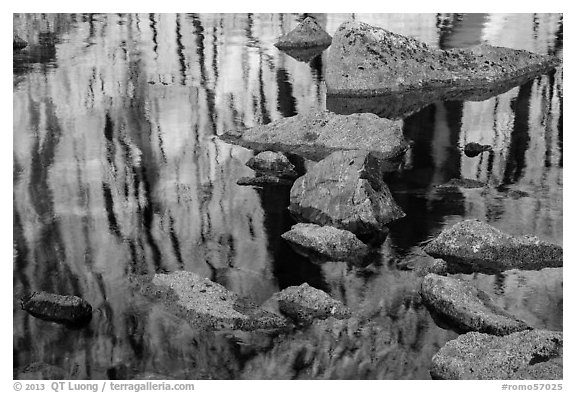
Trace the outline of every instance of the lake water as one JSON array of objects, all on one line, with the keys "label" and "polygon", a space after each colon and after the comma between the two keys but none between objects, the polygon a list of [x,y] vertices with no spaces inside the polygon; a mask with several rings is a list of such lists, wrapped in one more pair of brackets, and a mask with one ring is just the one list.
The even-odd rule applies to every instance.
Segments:
[{"label": "lake water", "polygon": [[[263,189],[236,186],[236,179],[254,174],[244,164],[254,152],[219,140],[218,134],[326,107],[325,71],[327,52],[308,63],[298,61],[273,47],[276,38],[294,28],[302,16],[294,14],[192,14],[14,15],[14,31],[31,45],[14,56],[13,113],[13,213],[14,257],[13,348],[14,370],[39,361],[62,369],[67,379],[133,378],[156,374],[177,378],[350,378],[427,379],[432,354],[458,333],[436,324],[417,296],[418,284],[412,273],[396,269],[396,262],[411,255],[418,246],[461,219],[477,218],[512,234],[530,234],[562,246],[563,134],[563,67],[481,102],[434,102],[404,120],[404,134],[414,143],[403,169],[388,184],[407,217],[393,224],[378,261],[364,268],[335,262],[319,266],[294,253],[280,237],[294,223],[286,210],[289,188]],[[128,275],[179,270],[193,270],[260,304],[280,289],[306,282],[331,294],[364,316],[364,322],[350,321],[327,332],[319,325],[258,345],[222,334],[200,333],[133,292],[127,282]],[[488,43],[563,57],[563,19],[559,14],[436,14],[378,15],[318,14],[317,18],[331,36],[342,22],[351,18],[411,36],[442,49]],[[495,275],[459,275],[488,292],[501,307],[536,327],[562,331],[563,285],[562,268],[538,271],[509,271]],[[19,299],[33,289],[82,296],[95,307],[94,317],[86,329],[74,330],[35,318],[20,309]],[[458,176],[488,182],[489,188],[445,193],[433,187]],[[471,159],[459,149],[470,141],[493,145],[494,151]]]}]

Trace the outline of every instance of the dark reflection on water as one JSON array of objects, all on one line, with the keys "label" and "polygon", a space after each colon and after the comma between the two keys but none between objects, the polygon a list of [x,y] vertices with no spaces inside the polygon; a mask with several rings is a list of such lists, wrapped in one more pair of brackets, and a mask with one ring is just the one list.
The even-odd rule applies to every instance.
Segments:
[{"label": "dark reflection on water", "polygon": [[[184,378],[427,378],[431,356],[457,333],[437,327],[417,296],[418,284],[411,272],[396,271],[394,260],[411,256],[416,247],[463,218],[478,218],[512,234],[531,234],[562,245],[562,98],[563,67],[482,102],[434,102],[404,119],[404,133],[413,144],[402,170],[387,181],[407,217],[393,224],[378,261],[364,267],[335,263],[317,265],[292,251],[280,237],[294,222],[287,212],[289,188],[256,188],[236,186],[236,179],[254,174],[244,165],[253,152],[221,141],[216,136],[232,129],[247,127],[326,107],[324,76],[326,52],[304,63],[274,48],[274,39],[292,29],[302,15],[255,14],[245,15],[129,15],[14,15],[14,31],[31,45],[14,55],[13,196],[14,271],[13,335],[14,370],[38,361],[61,368],[70,379],[132,378],[147,372]],[[261,304],[277,290],[304,282],[323,289],[360,313],[360,331],[352,321],[338,328],[347,339],[335,340],[316,325],[283,340],[268,338],[257,345],[221,334],[199,332],[132,292],[126,279],[130,275],[183,269],[195,272]],[[435,48],[464,47],[481,41],[562,56],[562,15],[407,15],[355,15],[356,19],[419,38]],[[562,269],[546,269],[540,272],[509,271],[498,275],[461,275],[492,295],[499,305],[538,328],[562,329]],[[84,296],[95,308],[94,317],[86,329],[72,330],[31,317],[20,309],[18,299],[33,289]],[[487,182],[488,188],[450,191],[434,188],[456,176]],[[460,151],[468,141],[493,145],[493,152],[469,159]],[[348,15],[314,15],[331,35]],[[337,349],[341,358],[326,358]]]}]

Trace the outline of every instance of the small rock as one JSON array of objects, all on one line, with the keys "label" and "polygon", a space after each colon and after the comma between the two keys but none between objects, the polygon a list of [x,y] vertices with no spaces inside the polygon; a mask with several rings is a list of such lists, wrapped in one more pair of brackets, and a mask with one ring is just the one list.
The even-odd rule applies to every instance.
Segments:
[{"label": "small rock", "polygon": [[18,50],[22,49],[27,46],[28,46],[28,43],[20,37],[18,35],[14,34],[13,37],[13,50]]},{"label": "small rock", "polygon": [[465,272],[484,272],[491,273],[513,269],[538,270],[548,267],[563,267],[563,251],[561,246],[542,241],[533,236],[512,236],[477,220],[467,220],[456,224],[450,228],[443,230],[440,235],[425,246],[423,250],[432,256],[443,259],[448,262],[449,270]]},{"label": "small rock", "polygon": [[422,283],[420,293],[427,306],[433,311],[449,320],[464,331],[476,331],[496,335],[506,335],[511,333],[531,329],[528,325],[509,314],[493,303],[487,294],[466,282],[454,278],[441,276],[434,274],[427,274]]},{"label": "small rock", "polygon": [[420,249],[415,252],[408,255],[397,261],[396,266],[401,270],[409,270],[414,272],[418,277],[423,277],[430,273],[434,273],[440,275],[445,275],[447,271],[447,264],[443,259],[434,258]]},{"label": "small rock", "polygon": [[278,39],[278,41],[274,44],[278,49],[295,48],[327,47],[331,44],[332,38],[317,22],[315,18],[308,17],[291,31]]},{"label": "small rock", "polygon": [[492,146],[490,145],[483,145],[473,142],[465,145],[464,150],[465,155],[469,157],[475,157],[482,153],[483,152],[492,150]]},{"label": "small rock", "polygon": [[247,161],[246,165],[257,172],[257,176],[269,175],[284,178],[294,179],[298,177],[298,173],[296,172],[295,167],[288,159],[285,155],[279,152],[266,151],[258,154]]},{"label": "small rock", "polygon": [[332,317],[339,319],[345,319],[351,317],[351,311],[340,302],[332,298],[323,291],[314,288],[305,283],[299,286],[291,286],[273,295],[262,307],[272,311],[277,308],[280,312],[288,316],[296,322],[302,324],[306,324],[318,319],[325,319]]},{"label": "small rock", "polygon": [[35,292],[28,296],[22,299],[21,304],[23,310],[36,317],[45,320],[70,325],[80,325],[89,322],[92,316],[92,308],[90,304],[80,297],[74,296],[67,296],[48,293],[43,292]]},{"label": "small rock", "polygon": [[293,180],[285,179],[280,178],[276,176],[267,175],[258,176],[253,178],[251,177],[242,177],[237,180],[237,184],[241,186],[254,186],[259,187],[270,186],[293,185]]},{"label": "small rock", "polygon": [[444,184],[436,185],[436,188],[445,189],[456,188],[460,187],[461,188],[469,189],[476,188],[483,188],[487,184],[477,180],[464,178],[460,179],[453,178],[448,182]]},{"label": "small rock", "polygon": [[432,367],[430,373],[434,379],[459,380],[497,380],[508,379],[512,380],[521,379],[556,380],[562,379],[563,333],[543,330],[534,330],[514,333],[503,337],[473,332],[462,335],[446,344],[432,359]]},{"label": "small rock", "polygon": [[291,230],[283,234],[282,238],[289,242],[294,249],[299,253],[304,255],[322,261],[354,261],[361,260],[368,254],[369,250],[368,246],[362,242],[352,233],[348,231],[339,229],[329,226],[321,226],[313,224],[303,223],[298,223],[291,228]]}]

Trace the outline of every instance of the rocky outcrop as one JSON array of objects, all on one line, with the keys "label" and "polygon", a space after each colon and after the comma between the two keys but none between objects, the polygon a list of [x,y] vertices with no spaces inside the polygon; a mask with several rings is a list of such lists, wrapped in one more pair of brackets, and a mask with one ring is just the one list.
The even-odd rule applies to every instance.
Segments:
[{"label": "rocky outcrop", "polygon": [[456,271],[469,272],[480,271],[490,273],[513,269],[538,270],[547,267],[561,267],[563,263],[563,250],[560,246],[539,240],[536,236],[511,236],[485,223],[475,220],[466,220],[444,230],[440,235],[425,246],[424,250],[430,255],[446,260],[449,264],[449,271]]},{"label": "rocky outcrop", "polygon": [[264,310],[247,300],[241,298],[221,285],[188,271],[178,271],[167,274],[157,274],[132,278],[140,292],[155,302],[160,302],[173,314],[189,322],[193,327],[208,330],[229,329],[250,330],[265,329],[277,329],[287,327],[287,320],[279,316]]},{"label": "rocky outcrop", "polygon": [[475,332],[468,333],[448,342],[432,359],[432,367],[430,372],[433,378],[450,380],[523,379],[555,380],[562,379],[562,367],[563,337],[562,332],[557,332],[541,330],[534,330],[515,333],[503,337],[499,337]]},{"label": "rocky outcrop", "polygon": [[288,179],[280,178],[276,176],[268,175],[261,175],[263,176],[251,177],[242,177],[237,180],[237,184],[243,186],[252,186],[259,187],[272,186],[276,185],[280,186],[293,185],[293,180]]},{"label": "rocky outcrop", "polygon": [[482,145],[475,142],[471,142],[471,143],[466,144],[464,148],[464,152],[467,157],[475,157],[482,153],[483,152],[492,150],[492,146],[490,145]]},{"label": "rocky outcrop", "polygon": [[286,49],[320,47],[327,47],[332,43],[332,38],[317,22],[315,18],[307,17],[291,31],[278,39],[274,45],[278,48],[283,50]]},{"label": "rocky outcrop", "polygon": [[56,322],[68,325],[80,325],[89,322],[92,317],[92,306],[86,301],[80,297],[68,295],[61,295],[44,292],[35,292],[28,296],[22,299],[21,304],[23,310],[36,317],[44,320]]},{"label": "rocky outcrop", "polygon": [[364,151],[340,151],[332,154],[312,167],[305,175],[296,180],[291,190],[289,211],[301,221],[310,222],[320,225],[328,225],[349,231],[359,235],[366,235],[376,232],[384,231],[386,224],[405,216],[402,210],[395,202],[387,186],[382,179],[382,172],[380,162],[374,154]]},{"label": "rocky outcrop", "polygon": [[336,151],[343,150],[364,150],[372,152],[382,161],[391,162],[390,170],[396,170],[401,158],[408,147],[402,132],[402,122],[383,119],[373,114],[365,114],[339,115],[326,111],[316,111],[311,113],[284,118],[270,123],[239,131],[230,131],[221,136],[221,139],[258,151],[271,150],[292,153],[317,161]]},{"label": "rocky outcrop", "polygon": [[434,49],[415,39],[396,34],[381,28],[358,22],[350,21],[342,24],[335,33],[328,57],[326,77],[327,93],[333,95],[367,96],[414,90],[445,89],[445,98],[459,91],[472,91],[477,88],[485,89],[490,86],[495,86],[528,76],[534,77],[553,68],[560,62],[557,58],[539,55],[525,51],[499,47],[483,44],[472,48],[444,50]]},{"label": "rocky outcrop", "polygon": [[294,250],[299,253],[309,257],[316,261],[360,261],[369,253],[369,247],[361,241],[351,232],[330,226],[322,226],[306,223],[298,223],[291,228],[291,230],[283,234],[282,238],[290,243]]},{"label": "rocky outcrop", "polygon": [[278,152],[266,151],[258,154],[247,161],[246,165],[255,171],[257,176],[269,175],[284,178],[293,179],[298,177],[298,173],[296,172],[295,167],[284,154]]},{"label": "rocky outcrop", "polygon": [[426,276],[428,274],[433,273],[441,275],[445,275],[447,271],[447,266],[446,262],[438,258],[434,258],[423,251],[423,250],[419,249],[396,261],[396,266],[401,270],[406,270],[413,271],[417,276],[422,277]]},{"label": "rocky outcrop", "polygon": [[454,278],[432,274],[428,274],[422,282],[420,293],[427,306],[435,313],[447,319],[463,331],[476,331],[496,335],[506,335],[511,333],[531,329],[528,325],[509,314],[495,304],[487,294],[468,283]]},{"label": "rocky outcrop", "polygon": [[345,319],[351,317],[351,311],[340,302],[332,298],[325,292],[310,286],[306,283],[299,286],[291,286],[273,295],[262,307],[273,312],[277,311],[289,317],[298,324],[307,324],[319,319],[325,319],[331,317],[338,319]]}]

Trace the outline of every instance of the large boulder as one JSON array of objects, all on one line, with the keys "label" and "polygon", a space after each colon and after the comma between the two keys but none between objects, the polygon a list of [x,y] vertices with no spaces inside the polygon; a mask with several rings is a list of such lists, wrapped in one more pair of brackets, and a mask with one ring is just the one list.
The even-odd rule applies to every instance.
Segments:
[{"label": "large boulder", "polygon": [[490,273],[513,269],[538,270],[548,267],[563,267],[563,250],[560,246],[542,241],[533,236],[512,236],[478,220],[467,220],[458,223],[451,227],[441,232],[439,236],[426,245],[423,249],[430,255],[447,260],[450,271],[480,271]]},{"label": "large boulder", "polygon": [[287,320],[275,314],[265,311],[246,299],[241,298],[221,285],[201,277],[194,273],[185,271],[177,271],[167,274],[159,274],[135,277],[133,279],[140,292],[155,302],[160,302],[173,314],[189,322],[193,327],[207,330],[234,329],[250,331],[260,329],[280,329],[288,326]]},{"label": "large boulder", "polygon": [[317,261],[358,261],[363,259],[369,252],[369,247],[361,241],[351,232],[330,226],[320,226],[315,224],[305,223],[298,223],[291,228],[291,230],[283,234],[282,238],[287,241],[299,253],[312,258]]},{"label": "large boulder", "polygon": [[351,317],[351,311],[339,301],[335,300],[323,291],[312,287],[306,283],[299,286],[291,286],[273,295],[269,300],[264,303],[262,307],[273,312],[279,312],[289,317],[298,324],[307,324],[319,319],[326,319],[330,317],[338,319],[345,319]]},{"label": "large boulder", "polygon": [[21,302],[22,309],[34,316],[41,319],[69,325],[78,325],[86,323],[90,321],[92,317],[92,306],[86,301],[78,296],[53,294],[41,291],[42,292],[35,292],[30,295],[23,298]]},{"label": "large boulder", "polygon": [[463,281],[450,277],[446,277],[435,274],[429,274],[423,279],[420,292],[425,303],[432,311],[445,318],[464,331],[476,331],[496,335],[506,335],[511,333],[531,329],[528,325],[509,314],[495,304],[486,293]]},{"label": "large boulder", "polygon": [[332,43],[332,38],[318,23],[315,18],[307,17],[291,31],[278,39],[274,45],[280,49],[286,49],[320,47],[327,47]]},{"label": "large boulder", "polygon": [[359,235],[368,235],[385,230],[385,225],[405,216],[402,210],[395,202],[387,186],[382,179],[382,172],[380,162],[374,154],[364,151],[339,151],[332,154],[312,167],[305,175],[297,179],[291,189],[289,211],[301,221],[310,222],[322,225],[328,225],[349,231]]},{"label": "large boulder", "polygon": [[430,372],[433,378],[450,380],[521,379],[556,380],[563,378],[562,373],[563,333],[543,330],[533,330],[514,333],[503,337],[473,332],[462,335],[446,344],[432,359],[432,367]]},{"label": "large boulder", "polygon": [[292,179],[298,177],[295,167],[284,154],[278,152],[266,151],[258,154],[247,161],[245,164],[256,172],[257,176],[266,175],[270,175],[279,177]]},{"label": "large boulder", "polygon": [[307,114],[301,114],[244,130],[230,131],[221,136],[223,140],[259,151],[269,150],[293,153],[315,161],[319,160],[338,150],[362,150],[371,151],[383,161],[390,161],[396,165],[391,165],[391,170],[396,169],[404,152],[408,149],[408,145],[404,138],[402,130],[403,122],[379,118],[373,114],[338,115],[327,111],[314,111]]},{"label": "large boulder", "polygon": [[327,93],[334,95],[366,96],[421,89],[444,89],[448,97],[455,92],[464,90],[485,89],[489,86],[496,86],[529,75],[534,77],[555,67],[560,61],[555,57],[539,55],[525,51],[493,46],[485,44],[465,49],[440,50],[428,47],[424,42],[360,22],[350,21],[342,24],[336,31],[329,51],[326,75]]}]

